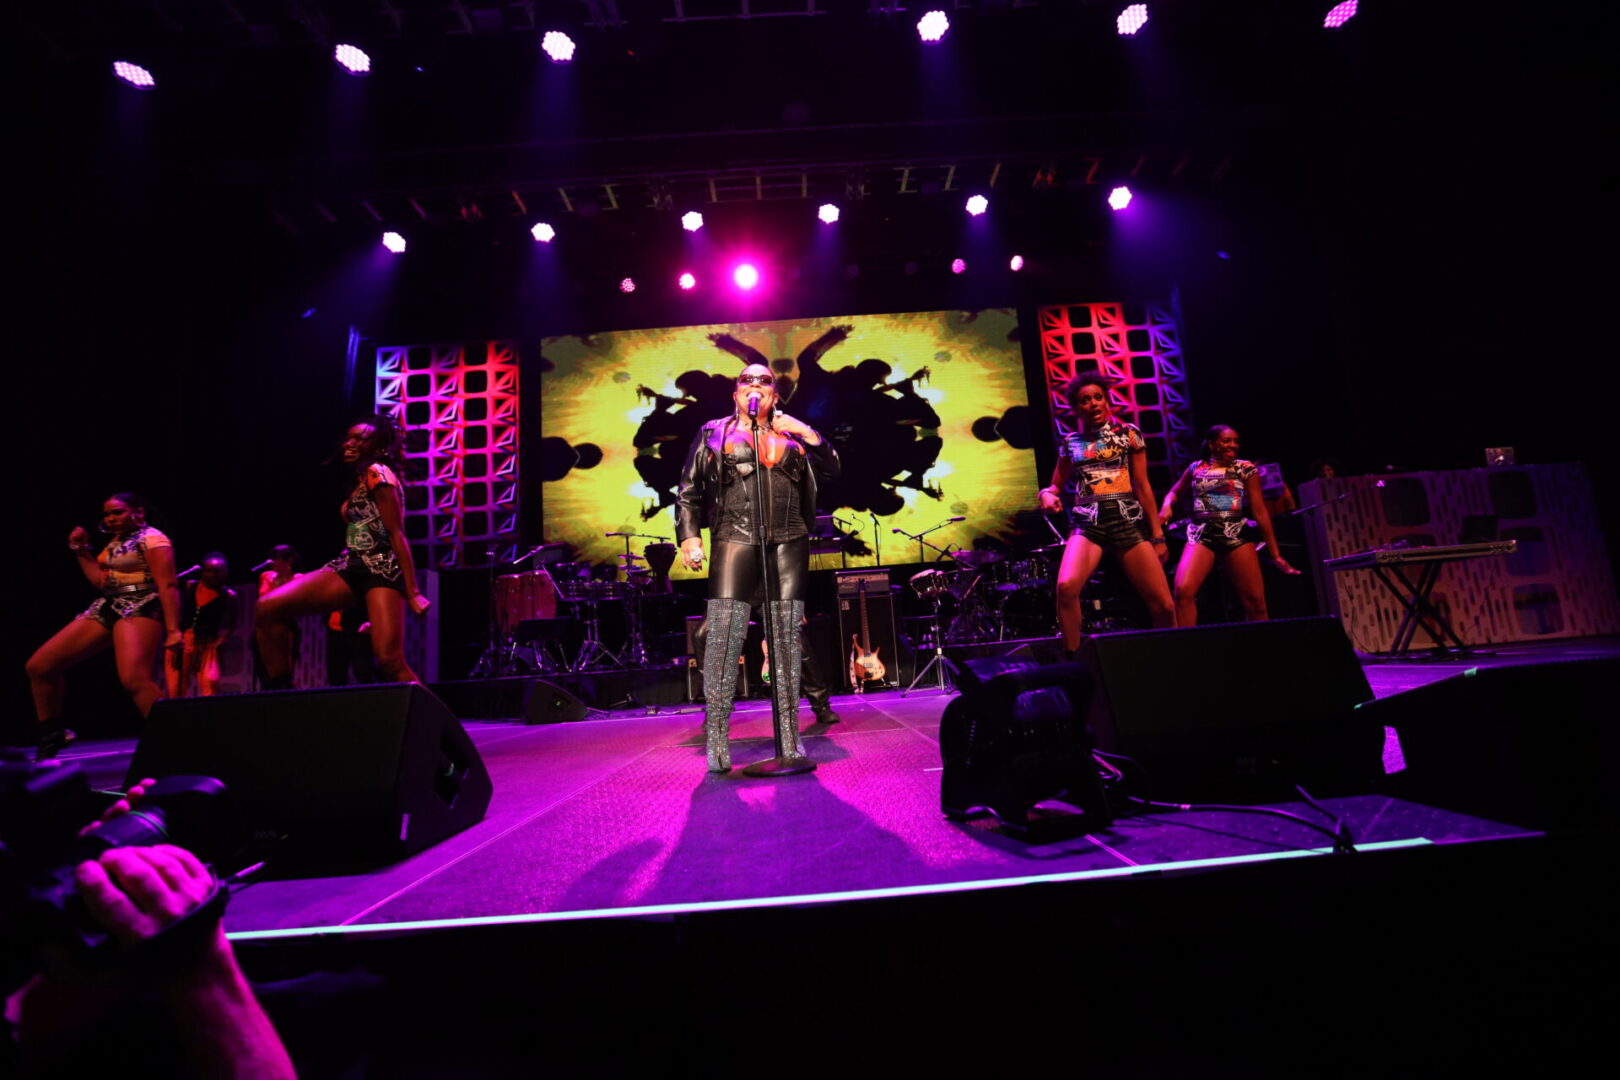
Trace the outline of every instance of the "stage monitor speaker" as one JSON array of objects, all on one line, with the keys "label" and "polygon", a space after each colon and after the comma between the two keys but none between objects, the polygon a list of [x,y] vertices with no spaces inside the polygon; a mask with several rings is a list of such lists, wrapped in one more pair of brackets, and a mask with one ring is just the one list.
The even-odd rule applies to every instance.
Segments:
[{"label": "stage monitor speaker", "polygon": [[543,679],[534,678],[527,680],[523,707],[523,720],[529,724],[573,722],[585,719],[588,712],[585,702],[565,688]]},{"label": "stage monitor speaker", "polygon": [[1102,635],[1086,639],[1079,658],[1095,677],[1088,718],[1098,749],[1134,758],[1149,770],[1156,796],[1181,801],[1296,797],[1291,786],[1303,783],[1313,794],[1366,793],[1382,776],[1382,727],[1360,716],[1356,707],[1374,696],[1341,624],[1329,617],[1308,618]]},{"label": "stage monitor speaker", "polygon": [[1030,815],[1038,803],[1058,799],[1080,810],[1080,829],[1104,829],[1112,818],[1091,756],[1092,738],[1081,711],[1091,688],[1091,674],[1078,663],[1042,665],[1030,660],[994,658],[966,660],[959,672],[960,695],[947,703],[939,731],[942,761],[941,804],[946,817],[962,821],[982,809],[992,811],[1003,826],[1024,834],[1060,823],[1058,818]]},{"label": "stage monitor speaker", "polygon": [[262,841],[283,837],[296,857],[378,864],[412,855],[482,820],[492,793],[490,777],[475,746],[453,714],[431,693],[416,683],[382,685],[164,700],[152,710],[130,766],[128,781],[193,773],[223,780],[241,817]]},{"label": "stage monitor speaker", "polygon": [[1620,727],[1614,723],[1614,688],[1620,684],[1620,658],[1609,657],[1475,668],[1446,679],[1384,698],[1360,710],[1377,723],[1395,728],[1404,767],[1390,777],[1389,790],[1418,803],[1530,828],[1607,828],[1620,822]]},{"label": "stage monitor speaker", "polygon": [[832,686],[856,690],[851,671],[852,643],[865,632],[862,643],[868,652],[874,652],[884,671],[882,679],[865,681],[859,689],[883,689],[904,684],[892,594],[887,569],[840,572],[836,573],[836,596],[839,619],[841,674],[833,679]]}]

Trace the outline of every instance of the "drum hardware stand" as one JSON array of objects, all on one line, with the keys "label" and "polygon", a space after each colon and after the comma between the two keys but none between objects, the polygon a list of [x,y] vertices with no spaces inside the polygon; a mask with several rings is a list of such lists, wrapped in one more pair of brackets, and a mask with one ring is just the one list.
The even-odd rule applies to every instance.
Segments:
[{"label": "drum hardware stand", "polygon": [[[931,597],[933,612],[932,624],[933,656],[905,690],[901,694],[902,698],[918,687],[931,671],[935,672],[936,688],[942,691],[954,691],[954,681],[959,673],[957,666],[944,654],[941,605],[943,597],[936,591]],[[947,671],[952,682],[947,684]]]},{"label": "drum hardware stand", "polygon": [[590,669],[591,665],[600,659],[611,660],[610,667],[624,667],[623,662],[619,656],[605,646],[600,637],[599,597],[587,594],[578,600],[583,609],[581,620],[587,629],[574,664],[570,670],[574,672],[583,672]]},{"label": "drum hardware stand", "polygon": [[927,535],[948,525],[966,520],[962,517],[951,517],[926,530],[913,534],[897,527],[891,529],[892,533],[904,536],[918,543],[918,563],[925,563],[930,561],[924,551],[925,547],[935,551],[936,555],[932,561],[942,561],[951,556],[951,552],[923,539]]},{"label": "drum hardware stand", "polygon": [[[603,534],[606,538],[621,537],[626,550],[621,557],[627,582],[633,588],[627,614],[627,635],[620,664],[628,668],[645,668],[651,666],[646,646],[641,607],[642,588],[650,578],[652,571],[634,567],[633,563],[643,561],[643,556],[632,554],[630,550],[632,540],[638,538],[667,543],[670,537],[629,532],[611,532]],[[627,699],[630,704],[639,706],[632,697]],[[638,574],[642,580],[635,580]]]}]

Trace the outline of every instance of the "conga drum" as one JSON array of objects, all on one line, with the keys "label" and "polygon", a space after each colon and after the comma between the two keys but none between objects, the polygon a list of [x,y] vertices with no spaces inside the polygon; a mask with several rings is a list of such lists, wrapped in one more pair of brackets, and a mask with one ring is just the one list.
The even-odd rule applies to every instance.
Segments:
[{"label": "conga drum", "polygon": [[556,589],[550,577],[544,570],[499,576],[496,581],[494,598],[498,631],[505,637],[515,634],[518,622],[525,619],[540,618],[554,618],[556,614]]},{"label": "conga drum", "polygon": [[649,584],[651,590],[657,592],[667,592],[673,589],[668,579],[676,557],[676,547],[673,543],[659,542],[646,545],[642,551],[648,567],[655,575]]}]

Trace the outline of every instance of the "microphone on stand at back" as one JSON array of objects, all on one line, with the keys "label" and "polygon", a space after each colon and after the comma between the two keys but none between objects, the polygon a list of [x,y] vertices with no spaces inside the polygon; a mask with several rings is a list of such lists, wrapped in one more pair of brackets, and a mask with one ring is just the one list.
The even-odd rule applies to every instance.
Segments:
[{"label": "microphone on stand at back", "polygon": [[250,571],[252,573],[258,573],[270,567],[274,561],[270,559],[267,559],[252,567]]}]

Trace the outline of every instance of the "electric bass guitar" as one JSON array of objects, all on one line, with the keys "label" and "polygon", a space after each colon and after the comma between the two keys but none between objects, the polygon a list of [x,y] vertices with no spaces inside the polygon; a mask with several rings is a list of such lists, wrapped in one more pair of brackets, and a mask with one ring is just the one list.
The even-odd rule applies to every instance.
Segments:
[{"label": "electric bass guitar", "polygon": [[859,598],[861,625],[861,633],[852,637],[849,672],[851,685],[855,693],[863,692],[867,682],[882,682],[887,672],[878,656],[881,646],[867,651],[863,646],[863,642],[871,642],[868,620],[865,582],[861,581],[859,589]]}]

